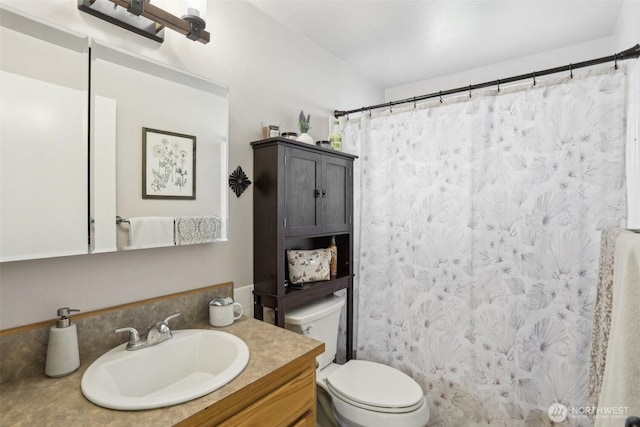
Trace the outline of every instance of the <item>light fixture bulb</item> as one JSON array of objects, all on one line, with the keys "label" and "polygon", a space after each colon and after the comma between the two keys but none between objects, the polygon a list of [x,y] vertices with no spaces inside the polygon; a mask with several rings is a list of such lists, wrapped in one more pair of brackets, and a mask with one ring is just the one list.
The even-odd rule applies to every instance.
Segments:
[{"label": "light fixture bulb", "polygon": [[206,21],[203,19],[206,11],[206,0],[187,0],[188,7],[187,10],[187,14],[182,16],[182,19],[188,22],[191,27],[191,31],[187,34],[187,38],[194,40],[198,40],[202,32],[206,26]]},{"label": "light fixture bulb", "polygon": [[194,16],[203,19],[206,14],[207,0],[187,0],[187,16]]}]

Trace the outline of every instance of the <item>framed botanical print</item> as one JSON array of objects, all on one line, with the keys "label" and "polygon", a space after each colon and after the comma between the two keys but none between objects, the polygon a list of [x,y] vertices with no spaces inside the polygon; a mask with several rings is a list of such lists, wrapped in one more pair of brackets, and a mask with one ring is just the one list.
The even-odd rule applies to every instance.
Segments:
[{"label": "framed botanical print", "polygon": [[188,135],[143,127],[142,140],[142,198],[169,199],[196,199],[196,137]]}]

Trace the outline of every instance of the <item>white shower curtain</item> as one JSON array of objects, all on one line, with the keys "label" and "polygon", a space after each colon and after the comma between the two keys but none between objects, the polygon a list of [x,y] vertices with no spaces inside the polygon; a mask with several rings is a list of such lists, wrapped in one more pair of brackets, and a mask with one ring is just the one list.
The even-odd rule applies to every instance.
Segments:
[{"label": "white shower curtain", "polygon": [[[588,361],[601,229],[626,226],[625,164],[626,108],[626,70],[610,66],[532,84],[477,93],[424,106],[352,120],[345,125],[345,149],[360,156],[355,199],[360,221],[355,245],[357,285],[357,358],[387,363],[411,375],[423,388],[431,410],[430,426],[550,426],[547,410],[554,403],[564,404],[569,410],[580,411],[586,405]],[[569,414],[571,425],[590,425],[587,415]]]}]

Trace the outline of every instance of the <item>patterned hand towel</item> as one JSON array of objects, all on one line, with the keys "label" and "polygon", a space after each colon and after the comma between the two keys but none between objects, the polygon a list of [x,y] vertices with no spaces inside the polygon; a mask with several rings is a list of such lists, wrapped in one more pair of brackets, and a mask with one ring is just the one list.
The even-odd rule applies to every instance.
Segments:
[{"label": "patterned hand towel", "polygon": [[[624,416],[640,415],[640,339],[640,309],[640,241],[640,234],[629,232],[623,232],[615,239],[615,261],[612,292],[612,305],[608,344],[601,389],[597,407],[603,410],[614,408],[624,408]],[[621,420],[596,415],[595,426],[621,426]]]},{"label": "patterned hand towel", "polygon": [[187,217],[175,217],[175,227],[176,245],[182,245],[208,243],[214,242],[219,239],[219,235],[221,223],[220,219],[215,216],[191,216]]},{"label": "patterned hand towel", "polygon": [[625,230],[619,228],[602,230],[601,238],[598,281],[591,341],[591,353],[589,369],[589,380],[588,401],[589,407],[597,407],[604,373],[611,320],[612,298],[615,248],[615,241],[619,234]]}]

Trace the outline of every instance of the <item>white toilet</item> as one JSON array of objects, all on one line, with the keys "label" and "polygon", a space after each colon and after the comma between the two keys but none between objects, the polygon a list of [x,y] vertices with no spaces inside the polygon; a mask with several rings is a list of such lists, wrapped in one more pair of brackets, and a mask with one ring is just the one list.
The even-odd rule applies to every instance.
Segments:
[{"label": "white toilet", "polygon": [[[300,333],[325,343],[325,352],[317,358],[319,364],[316,374],[319,414],[324,408],[331,423],[349,427],[424,427],[429,419],[429,410],[420,386],[409,376],[394,368],[375,362],[356,360],[351,360],[343,365],[333,363],[336,352],[340,314],[345,300],[336,296],[330,296],[320,301],[285,313],[285,325],[287,329]],[[322,424],[320,415],[317,421],[324,427],[328,427]]]}]

